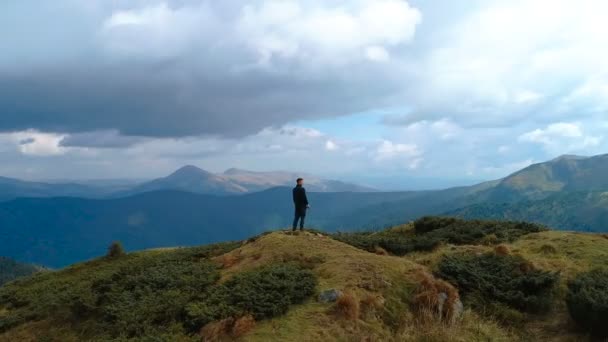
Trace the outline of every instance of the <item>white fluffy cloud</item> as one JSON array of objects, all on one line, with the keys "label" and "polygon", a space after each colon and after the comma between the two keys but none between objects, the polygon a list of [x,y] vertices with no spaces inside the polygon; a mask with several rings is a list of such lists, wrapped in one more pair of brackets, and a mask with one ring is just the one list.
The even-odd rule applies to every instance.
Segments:
[{"label": "white fluffy cloud", "polygon": [[364,52],[368,58],[376,61],[389,59],[388,48],[409,42],[422,18],[421,13],[403,0],[388,0],[341,2],[299,1],[289,0],[280,2],[274,1],[264,1],[260,4],[245,6],[242,17],[238,20],[237,27],[242,36],[246,38],[251,47],[257,51],[260,63],[267,63],[275,57],[282,58],[296,58],[308,60],[320,60],[341,63]]},{"label": "white fluffy cloud", "polygon": [[608,68],[605,62],[608,58],[608,23],[605,19],[608,3],[594,0],[573,1],[563,0],[525,0],[505,1],[498,0],[484,2],[476,9],[455,20],[454,25],[436,33],[434,44],[418,67],[422,70],[409,103],[414,109],[409,121],[448,117],[465,126],[481,126],[490,127],[515,125],[520,122],[532,120],[545,124],[575,117],[580,120],[587,119],[597,119],[607,114],[606,89],[608,82]]},{"label": "white fluffy cloud", "polygon": [[519,136],[518,141],[525,142],[535,143],[543,145],[546,150],[553,153],[563,153],[576,152],[586,148],[598,146],[604,137],[598,136],[585,135],[580,123],[573,123],[559,122],[548,125],[545,129],[537,129],[523,134]]},{"label": "white fluffy cloud", "polygon": [[337,145],[334,141],[330,140],[327,140],[325,144],[325,149],[329,151],[334,151],[339,149],[339,145]]},{"label": "white fluffy cloud", "polygon": [[268,66],[275,59],[293,59],[302,62],[316,61],[325,63],[342,64],[361,55],[375,61],[386,61],[389,57],[389,49],[411,40],[422,19],[421,12],[402,0],[350,1],[300,1],[296,0],[278,1],[267,0],[259,1],[244,1],[226,14],[226,6],[218,6],[204,1],[178,6],[165,2],[150,1],[148,5],[115,11],[104,20],[100,31],[104,47],[113,53],[141,56],[149,55],[159,57],[178,56],[188,49],[207,48],[223,48],[227,45],[242,46],[249,49],[258,64]]},{"label": "white fluffy cloud", "polygon": [[416,144],[411,144],[395,143],[384,139],[377,147],[375,159],[378,161],[388,161],[397,159],[399,162],[404,163],[411,169],[416,169],[420,164],[422,160],[421,157],[422,153]]}]

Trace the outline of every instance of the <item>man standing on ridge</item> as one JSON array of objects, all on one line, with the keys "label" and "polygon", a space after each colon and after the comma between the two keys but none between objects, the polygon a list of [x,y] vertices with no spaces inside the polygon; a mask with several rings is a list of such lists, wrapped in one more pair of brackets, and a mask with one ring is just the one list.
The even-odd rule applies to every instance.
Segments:
[{"label": "man standing on ridge", "polygon": [[307,199],[306,192],[303,186],[303,179],[298,177],[296,187],[293,188],[293,200],[295,208],[295,212],[293,224],[293,231],[295,231],[297,227],[298,221],[300,221],[300,231],[303,230],[306,212],[309,207],[309,203]]}]

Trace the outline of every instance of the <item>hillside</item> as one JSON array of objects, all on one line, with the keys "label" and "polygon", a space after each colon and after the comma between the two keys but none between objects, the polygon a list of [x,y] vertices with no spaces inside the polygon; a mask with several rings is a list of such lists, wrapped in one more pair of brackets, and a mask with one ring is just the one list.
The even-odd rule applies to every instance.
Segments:
[{"label": "hillside", "polygon": [[498,182],[495,186],[476,195],[475,202],[487,201],[498,202],[508,202],[520,200],[534,200],[543,198],[559,192],[604,191],[608,190],[608,154],[589,157],[566,155],[562,156],[546,162],[531,165],[506,177]]},{"label": "hillside", "polygon": [[16,261],[9,258],[4,257],[0,256],[0,286],[6,283],[14,280],[18,278],[28,276],[32,274],[41,270],[41,268],[34,265],[21,263]]},{"label": "hillside", "polygon": [[112,191],[110,188],[107,192],[100,187],[91,186],[72,183],[56,183],[32,182],[9,178],[4,177],[0,177],[0,202],[10,200],[19,197],[53,197],[62,196],[89,197],[93,198],[100,197]]},{"label": "hillside", "polygon": [[[549,231],[530,224],[432,219],[379,232],[329,236],[308,232],[296,234],[277,232],[266,234],[238,243],[226,243],[201,247],[156,249],[103,258],[21,280],[0,289],[0,341],[39,340],[81,341],[86,340],[145,340],[149,338],[186,341],[234,339],[245,341],[347,341],[352,340],[393,341],[580,341],[589,338],[584,329],[579,329],[569,317],[566,301],[569,281],[608,261],[608,239],[599,235]],[[477,261],[485,262],[473,277],[514,277],[514,282],[494,282],[505,294],[473,289],[462,282],[469,272],[459,272],[460,278],[451,278],[451,269]],[[522,299],[514,300],[508,287],[529,284],[519,290],[528,304],[520,306]],[[325,290],[336,290],[342,293],[336,303]],[[429,250],[421,241],[434,241],[439,243]],[[405,245],[419,246],[404,254]],[[507,265],[515,266],[510,276]],[[492,269],[492,262],[503,267]]]},{"label": "hillside", "polygon": [[548,225],[555,229],[588,232],[606,232],[608,227],[608,192],[560,192],[538,200],[529,200],[514,202],[503,202],[499,203],[491,202],[481,203],[446,212],[445,215],[456,216],[469,219],[476,218],[511,220],[523,220],[541,223]]}]

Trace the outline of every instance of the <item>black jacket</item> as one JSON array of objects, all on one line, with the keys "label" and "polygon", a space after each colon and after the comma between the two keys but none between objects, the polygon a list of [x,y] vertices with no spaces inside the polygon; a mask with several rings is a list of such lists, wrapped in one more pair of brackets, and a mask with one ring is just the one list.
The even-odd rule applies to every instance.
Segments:
[{"label": "black jacket", "polygon": [[297,185],[297,186],[293,188],[293,200],[296,210],[299,210],[306,209],[309,203],[307,199],[306,192],[304,188],[300,185]]}]

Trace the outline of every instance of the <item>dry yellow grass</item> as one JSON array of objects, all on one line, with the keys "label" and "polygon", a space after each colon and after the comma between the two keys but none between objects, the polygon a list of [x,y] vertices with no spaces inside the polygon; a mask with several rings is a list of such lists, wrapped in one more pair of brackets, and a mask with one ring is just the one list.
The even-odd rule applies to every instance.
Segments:
[{"label": "dry yellow grass", "polygon": [[[293,307],[286,315],[269,320],[257,322],[255,329],[240,338],[245,341],[399,341],[406,340],[417,341],[428,340],[429,331],[437,331],[439,336],[445,336],[446,324],[438,320],[424,323],[423,328],[411,304],[416,291],[429,275],[427,268],[417,263],[404,258],[367,252],[324,236],[306,232],[298,234],[278,232],[262,236],[217,259],[218,263],[231,255],[239,255],[238,263],[222,270],[222,279],[228,279],[235,274],[274,262],[298,261],[308,266],[318,278],[320,291],[334,288],[350,294],[349,305],[356,301],[357,310],[349,310],[354,306],[348,305],[349,313],[357,311],[356,315],[346,315],[348,319],[336,317],[333,303],[322,304],[313,299],[301,305]],[[477,318],[458,321],[449,331],[458,333],[461,341],[484,340],[484,336],[496,335],[498,341],[507,340],[510,335],[495,324]],[[409,234],[411,228],[407,226],[394,228]],[[451,291],[456,299],[457,292]]]},{"label": "dry yellow grass", "polygon": [[[403,258],[434,269],[444,256],[463,253],[481,254],[488,252],[506,253],[508,248],[510,254],[522,256],[531,263],[525,266],[551,271],[560,272],[561,280],[558,290],[558,301],[550,314],[539,317],[535,317],[518,330],[519,338],[523,340],[540,341],[583,341],[587,338],[577,333],[570,320],[564,300],[567,288],[567,282],[576,275],[596,267],[608,265],[608,239],[600,234],[594,234],[558,231],[546,231],[525,236],[511,244],[502,244],[496,247],[488,246],[443,246],[432,252],[411,253]],[[447,340],[459,341],[457,336]],[[427,340],[437,340],[431,338]]]}]

